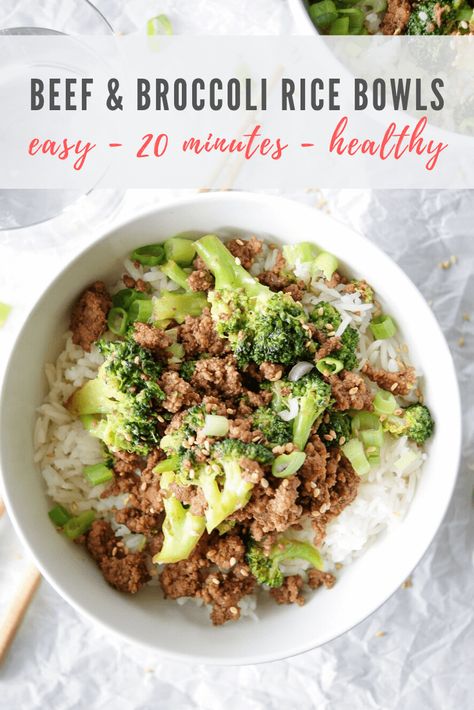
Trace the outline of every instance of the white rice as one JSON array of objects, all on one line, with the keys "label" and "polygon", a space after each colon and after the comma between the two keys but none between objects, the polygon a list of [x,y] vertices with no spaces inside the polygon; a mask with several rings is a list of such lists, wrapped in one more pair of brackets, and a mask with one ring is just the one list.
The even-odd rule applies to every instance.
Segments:
[{"label": "white rice", "polygon": [[[86,431],[78,420],[73,419],[64,405],[73,392],[88,380],[94,378],[103,360],[96,347],[89,353],[72,343],[71,333],[65,335],[65,346],[55,363],[44,366],[49,392],[39,410],[34,432],[35,458],[46,484],[46,492],[53,500],[66,506],[74,513],[93,508],[111,522],[116,533],[130,549],[140,549],[144,542],[144,536],[132,534],[126,526],[116,524],[111,510],[126,506],[127,495],[101,499],[105,485],[91,487],[82,476],[83,466],[103,461],[103,451],[100,442]],[[386,436],[381,452],[381,462],[362,480],[357,499],[328,525],[326,537],[321,550],[327,571],[349,563],[363,552],[376,536],[403,520],[415,492],[425,454],[405,437],[396,439]],[[374,366],[394,372],[408,364],[408,348],[397,337],[375,342],[368,328],[374,305],[363,303],[358,292],[345,294],[343,284],[330,289],[321,278],[313,277],[302,267],[296,270],[312,291],[304,295],[303,304],[309,312],[320,301],[328,301],[341,312],[342,322],[338,335],[349,325],[355,327],[360,335],[358,354],[360,358],[359,370],[368,361]],[[154,295],[177,288],[157,267],[137,267],[127,258],[124,262],[124,271],[135,279],[142,279],[151,284]],[[251,270],[254,275],[273,266],[277,256],[277,249],[265,244]],[[256,596],[249,596],[240,601],[242,614],[255,618]],[[294,560],[283,568],[286,574],[304,573],[306,564]],[[310,521],[296,536],[312,541]],[[396,464],[411,451],[410,464],[403,470]],[[125,287],[121,279],[110,288],[113,293]],[[401,405],[413,400],[413,396],[397,399]],[[150,586],[158,585],[156,568]],[[187,599],[180,599],[177,604],[184,604]]]}]

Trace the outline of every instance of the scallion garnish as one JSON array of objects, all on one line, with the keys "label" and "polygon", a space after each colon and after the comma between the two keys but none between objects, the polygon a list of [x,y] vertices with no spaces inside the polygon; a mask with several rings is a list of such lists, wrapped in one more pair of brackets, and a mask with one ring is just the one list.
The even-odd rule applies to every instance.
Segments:
[{"label": "scallion garnish", "polygon": [[215,437],[220,437],[224,436],[228,433],[229,429],[229,420],[224,416],[220,415],[206,414],[204,422],[204,426],[202,432],[204,436]]},{"label": "scallion garnish", "polygon": [[63,527],[72,517],[66,509],[62,506],[58,504],[49,511],[48,514],[52,522],[58,527]]},{"label": "scallion garnish", "polygon": [[338,262],[337,258],[333,255],[327,252],[321,251],[315,259],[313,263],[313,267],[318,270],[322,271],[323,274],[326,280],[330,280],[332,276],[338,267]]},{"label": "scallion garnish", "polygon": [[89,529],[95,519],[96,515],[95,511],[91,510],[83,512],[67,521],[63,529],[64,534],[70,539],[74,539],[83,534]]},{"label": "scallion garnish", "polygon": [[144,293],[135,289],[126,288],[121,290],[115,294],[112,298],[113,306],[121,308],[128,310],[131,304],[136,300],[148,300],[152,297],[146,293]]},{"label": "scallion garnish", "polygon": [[173,35],[173,28],[170,20],[167,15],[161,14],[148,20],[147,25],[147,33],[149,36],[160,35]]},{"label": "scallion garnish", "polygon": [[378,340],[386,339],[394,336],[397,330],[396,326],[391,317],[387,315],[380,315],[371,319],[370,328],[375,339]]},{"label": "scallion garnish", "polygon": [[344,366],[341,360],[328,356],[321,359],[316,363],[316,369],[324,375],[327,376],[331,375],[336,374],[342,370]]},{"label": "scallion garnish", "polygon": [[138,321],[140,322],[147,323],[150,319],[152,315],[153,309],[153,305],[151,300],[135,300],[131,305],[128,311],[128,319],[130,323]]},{"label": "scallion garnish", "polygon": [[87,481],[93,486],[99,485],[113,479],[114,475],[112,470],[103,463],[99,463],[97,464],[85,466],[83,470],[83,474]]},{"label": "scallion garnish", "polygon": [[338,17],[338,10],[333,0],[320,0],[322,1],[312,4],[309,8],[309,13],[315,25],[319,28],[324,29],[329,27]]},{"label": "scallion garnish", "polygon": [[371,466],[366,456],[362,442],[357,439],[351,439],[342,446],[342,451],[351,464],[357,474],[361,476],[369,473]]},{"label": "scallion garnish", "polygon": [[393,394],[390,392],[380,389],[375,396],[373,403],[374,410],[377,414],[381,415],[385,415],[392,414],[397,407],[397,402]]},{"label": "scallion garnish", "polygon": [[295,451],[289,454],[281,454],[274,459],[272,466],[272,475],[278,478],[286,478],[292,476],[300,469],[304,462],[306,457],[306,453],[299,451]]},{"label": "scallion garnish", "polygon": [[125,334],[127,328],[128,320],[128,316],[126,311],[123,308],[115,307],[109,311],[107,318],[107,324],[110,331],[116,335],[121,336]]},{"label": "scallion garnish", "polygon": [[150,244],[136,249],[131,255],[131,260],[136,261],[143,265],[152,266],[156,266],[165,262],[165,252],[162,244]]}]

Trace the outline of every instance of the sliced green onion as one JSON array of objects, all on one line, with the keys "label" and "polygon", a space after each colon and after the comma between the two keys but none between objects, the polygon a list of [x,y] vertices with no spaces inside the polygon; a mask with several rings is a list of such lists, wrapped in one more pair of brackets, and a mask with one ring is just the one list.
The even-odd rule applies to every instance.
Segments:
[{"label": "sliced green onion", "polygon": [[397,407],[397,402],[393,394],[390,392],[380,389],[375,396],[373,403],[374,411],[379,415],[383,414],[388,415],[393,413]]},{"label": "sliced green onion", "polygon": [[152,266],[156,266],[162,264],[165,260],[165,251],[162,244],[150,244],[136,249],[131,255],[131,260],[136,261],[143,265]]},{"label": "sliced green onion", "polygon": [[162,35],[173,35],[173,30],[172,23],[166,14],[161,14],[148,20],[147,25],[147,36]]},{"label": "sliced green onion", "polygon": [[371,319],[370,328],[376,340],[380,340],[389,338],[395,335],[397,329],[391,317],[387,315],[380,315]]},{"label": "sliced green onion", "polygon": [[332,276],[338,267],[338,262],[337,258],[333,255],[327,252],[322,251],[316,258],[313,263],[315,269],[322,271],[324,276],[326,280],[330,280]]},{"label": "sliced green onion", "polygon": [[113,471],[103,463],[99,463],[97,464],[85,466],[83,470],[83,474],[87,481],[93,486],[99,485],[113,479],[114,475]]},{"label": "sliced green onion", "polygon": [[173,456],[161,461],[154,467],[153,472],[157,474],[162,474],[160,473],[174,471],[179,464],[179,456]]},{"label": "sliced green onion", "polygon": [[175,262],[181,266],[187,266],[191,264],[195,256],[196,252],[195,244],[192,240],[179,237],[172,237],[164,243],[164,248],[167,260]]},{"label": "sliced green onion", "polygon": [[51,509],[48,514],[50,519],[57,527],[63,527],[72,517],[69,513],[62,505],[57,505]]},{"label": "sliced green onion", "polygon": [[384,439],[382,425],[381,425],[376,429],[371,429],[361,430],[359,435],[365,447],[374,447],[380,448],[383,444]]},{"label": "sliced green onion", "polygon": [[352,418],[352,430],[354,435],[358,435],[360,430],[369,430],[378,429],[381,425],[380,420],[377,415],[371,412],[359,411]]},{"label": "sliced green onion", "polygon": [[344,454],[351,464],[357,474],[361,476],[369,473],[371,466],[366,456],[362,442],[357,439],[351,439],[341,447]]},{"label": "sliced green onion", "polygon": [[225,436],[229,430],[229,421],[226,417],[221,415],[217,415],[207,414],[205,417],[204,425],[202,432],[204,436],[215,437]]},{"label": "sliced green onion", "polygon": [[344,366],[341,360],[331,357],[324,357],[316,362],[316,369],[324,375],[329,375],[336,374],[342,370]]},{"label": "sliced green onion", "polygon": [[347,35],[349,32],[349,17],[339,17],[332,22],[329,28],[329,35]]},{"label": "sliced green onion", "polygon": [[366,449],[366,454],[368,462],[372,466],[379,464],[381,460],[380,452],[380,448],[376,446],[371,446]]},{"label": "sliced green onion", "polygon": [[295,451],[289,454],[282,454],[275,458],[272,465],[272,475],[278,478],[287,478],[295,474],[301,467],[306,459],[306,454],[303,452]]},{"label": "sliced green onion", "polygon": [[349,34],[358,34],[363,27],[365,18],[365,14],[361,9],[357,8],[351,8],[347,9],[342,9],[339,11],[341,15],[345,15],[349,21]]},{"label": "sliced green onion", "polygon": [[324,29],[330,26],[332,22],[336,20],[338,16],[338,11],[335,4],[332,0],[323,0],[309,6],[309,13],[312,20],[317,27]]},{"label": "sliced green onion", "polygon": [[121,336],[125,334],[127,328],[128,320],[128,316],[126,311],[123,308],[115,307],[109,311],[107,318],[107,324],[110,331],[116,335]]},{"label": "sliced green onion", "polygon": [[68,538],[74,539],[83,534],[89,529],[96,516],[95,511],[91,510],[83,512],[77,516],[70,519],[64,526],[63,531]]},{"label": "sliced green onion", "polygon": [[128,318],[131,323],[138,321],[139,322],[147,323],[150,319],[152,315],[153,309],[153,305],[151,300],[135,300],[131,305],[128,312]]},{"label": "sliced green onion", "polygon": [[292,266],[298,263],[305,263],[313,261],[317,254],[318,250],[316,245],[310,242],[302,242],[292,245],[285,245],[282,250],[285,261]]},{"label": "sliced green onion", "polygon": [[126,288],[121,290],[115,294],[112,298],[113,306],[122,308],[128,310],[133,301],[138,300],[148,300],[152,297],[146,293],[141,292],[135,289]]},{"label": "sliced green onion", "polygon": [[10,305],[0,302],[0,329],[4,325],[12,309]]},{"label": "sliced green onion", "polygon": [[174,261],[170,260],[160,267],[162,272],[170,279],[187,291],[191,291],[188,281],[188,277],[185,271]]}]

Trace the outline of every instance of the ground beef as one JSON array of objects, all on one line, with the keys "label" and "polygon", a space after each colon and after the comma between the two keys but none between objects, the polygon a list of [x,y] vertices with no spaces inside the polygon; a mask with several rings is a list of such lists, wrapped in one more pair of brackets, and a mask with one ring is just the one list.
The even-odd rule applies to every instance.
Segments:
[{"label": "ground beef", "polygon": [[151,533],[155,535],[161,526],[161,516],[147,513],[144,513],[139,509],[128,506],[115,512],[115,519],[118,524],[125,525],[130,531],[134,533],[147,535]]},{"label": "ground beef", "polygon": [[362,410],[372,410],[372,405],[373,397],[362,377],[357,373],[344,370],[337,375],[331,375],[328,379],[332,389],[332,394],[336,402],[334,407],[336,410],[343,411],[351,409]]},{"label": "ground beef", "polygon": [[325,340],[325,341],[319,348],[316,354],[316,359],[319,360],[328,356],[337,351],[341,349],[342,345],[339,337],[334,336]]},{"label": "ground beef", "polygon": [[285,293],[287,293],[292,296],[293,300],[300,302],[302,301],[306,289],[304,281],[299,281],[296,283],[292,283],[287,286],[283,289]]},{"label": "ground beef", "polygon": [[375,369],[367,362],[362,370],[365,375],[383,389],[393,392],[396,395],[406,395],[412,390],[416,383],[416,375],[413,367],[409,367],[396,372],[389,372],[383,369]]},{"label": "ground beef", "polygon": [[238,417],[244,418],[250,415],[258,408],[267,406],[270,402],[272,398],[272,393],[268,390],[263,390],[257,394],[251,390],[246,390],[242,397],[240,398],[236,413]]},{"label": "ground beef", "polygon": [[193,270],[188,278],[188,283],[190,287],[193,291],[200,292],[206,292],[214,288],[214,278],[212,274],[206,269]]},{"label": "ground beef", "polygon": [[283,375],[284,371],[284,367],[281,365],[268,362],[263,362],[259,367],[259,371],[261,374],[263,379],[270,381],[276,381],[280,379]]},{"label": "ground beef", "polygon": [[239,439],[246,443],[250,443],[254,441],[258,441],[261,437],[261,432],[252,428],[252,421],[247,418],[238,418],[229,421],[229,427],[228,438],[235,439]]},{"label": "ground beef", "polygon": [[347,459],[341,453],[339,449],[331,447],[326,467],[326,473],[324,478],[314,479],[315,487],[313,491],[313,500],[309,502],[308,498],[302,500],[305,511],[309,512],[312,518],[312,525],[315,532],[315,543],[319,545],[324,538],[326,527],[329,521],[340,514],[356,497],[360,480]]},{"label": "ground beef", "polygon": [[188,485],[181,485],[173,482],[169,487],[169,489],[174,496],[180,501],[189,507],[190,511],[193,515],[204,515],[204,513],[207,508],[207,501],[201,488],[199,487]]},{"label": "ground beef", "polygon": [[301,495],[308,495],[314,498],[316,488],[322,489],[325,485],[327,460],[329,455],[326,447],[318,435],[313,435],[305,448],[306,458],[302,466],[299,470],[298,475],[301,481]]},{"label": "ground beef", "polygon": [[136,454],[118,450],[119,451],[114,452],[114,465],[113,463],[114,472],[119,476],[126,476],[135,474],[136,471],[142,467],[142,460],[140,456]]},{"label": "ground beef", "polygon": [[195,317],[187,316],[184,323],[178,327],[178,342],[182,343],[187,358],[192,358],[202,354],[217,356],[229,352],[230,348],[227,340],[217,335],[209,310],[207,307],[199,317]]},{"label": "ground beef", "polygon": [[270,590],[271,595],[277,604],[288,604],[295,603],[300,606],[304,605],[305,600],[301,592],[304,582],[300,575],[286,576],[282,586]]},{"label": "ground beef", "polygon": [[143,552],[128,553],[122,542],[116,538],[110,524],[103,520],[95,520],[87,534],[85,543],[88,551],[100,568],[106,581],[120,592],[135,593],[150,580],[146,562],[146,557]]},{"label": "ground beef", "polygon": [[128,273],[124,273],[122,277],[122,281],[123,281],[125,287],[129,289],[134,289],[135,287],[136,282]]},{"label": "ground beef", "polygon": [[334,575],[330,573],[325,572],[315,569],[310,569],[307,574],[308,579],[307,580],[308,586],[312,589],[316,589],[323,585],[330,590],[334,586],[336,579]]},{"label": "ground beef", "polygon": [[291,283],[290,277],[286,274],[276,272],[273,270],[267,270],[260,273],[257,277],[260,283],[269,287],[274,292],[282,291],[289,287]]},{"label": "ground beef", "polygon": [[104,333],[107,328],[107,314],[112,304],[110,297],[103,282],[97,281],[84,291],[73,308],[71,316],[70,327],[72,334],[72,339],[75,344],[81,346],[85,351],[90,352],[92,344]]},{"label": "ground beef", "polygon": [[398,35],[403,34],[408,22],[412,8],[412,4],[411,0],[388,0],[387,10],[386,11],[381,24],[381,30],[384,35]]},{"label": "ground beef", "polygon": [[330,279],[325,279],[325,285],[329,288],[334,288],[342,283],[346,283],[347,281],[345,277],[337,271],[335,271]]},{"label": "ground beef", "polygon": [[243,458],[239,461],[242,471],[242,478],[247,482],[255,484],[260,482],[264,475],[264,471],[258,462],[248,458]]},{"label": "ground beef", "polygon": [[202,553],[201,545],[198,546],[188,559],[175,563],[167,564],[164,568],[159,579],[162,589],[166,598],[175,599],[188,596],[191,597],[197,596],[200,591],[202,583],[200,571],[209,564],[208,563]]},{"label": "ground beef", "polygon": [[167,370],[161,377],[160,384],[166,396],[161,405],[163,408],[172,413],[176,413],[183,408],[188,408],[197,404],[200,402],[200,397],[195,391],[194,387],[179,376],[177,372]]},{"label": "ground beef", "polygon": [[222,536],[216,536],[207,549],[206,556],[209,561],[224,570],[228,570],[244,560],[245,552],[245,545],[238,534],[231,532]]},{"label": "ground beef", "polygon": [[228,621],[238,620],[240,616],[240,609],[238,603],[242,597],[252,593],[255,587],[255,579],[249,574],[245,577],[233,570],[225,575],[220,572],[213,572],[208,575],[200,591],[199,595],[206,604],[212,604],[211,620],[214,625],[220,625]]},{"label": "ground beef", "polygon": [[134,325],[133,338],[138,345],[152,352],[153,355],[161,359],[167,360],[169,356],[167,349],[172,343],[171,339],[166,335],[165,331],[145,323],[137,322]]},{"label": "ground beef", "polygon": [[250,269],[254,262],[255,258],[262,250],[262,241],[258,240],[254,235],[250,240],[234,239],[226,242],[226,246],[233,255],[235,257],[239,259],[242,266],[246,269]]},{"label": "ground beef", "polygon": [[250,531],[255,540],[261,540],[268,532],[283,532],[294,524],[299,521],[302,513],[302,507],[297,503],[298,493],[298,489],[300,482],[297,475],[287,479],[283,479],[275,489],[267,488],[269,494],[266,498],[260,497],[259,504],[254,506],[250,509],[252,514],[252,521],[250,524]]},{"label": "ground beef", "polygon": [[197,361],[191,381],[191,386],[207,394],[217,394],[223,397],[232,399],[242,394],[244,390],[240,374],[234,357],[231,355],[222,358],[213,357]]}]

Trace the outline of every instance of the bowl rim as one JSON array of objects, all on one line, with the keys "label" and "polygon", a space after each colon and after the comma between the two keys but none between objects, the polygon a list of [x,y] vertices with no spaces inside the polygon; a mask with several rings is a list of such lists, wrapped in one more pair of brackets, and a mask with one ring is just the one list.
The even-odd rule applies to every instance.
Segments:
[{"label": "bowl rim", "polygon": [[[253,192],[231,191],[197,194],[171,199],[161,204],[139,212],[123,222],[114,223],[96,239],[77,253],[63,265],[49,284],[45,286],[25,316],[21,327],[15,335],[4,371],[0,392],[0,487],[9,517],[20,540],[45,578],[60,596],[81,614],[117,637],[150,649],[166,657],[182,662],[203,663],[207,665],[236,666],[265,663],[298,656],[338,638],[367,619],[385,604],[398,589],[400,582],[367,614],[363,614],[344,630],[319,641],[306,642],[285,652],[268,653],[242,658],[226,658],[209,655],[200,657],[192,653],[173,651],[139,638],[132,633],[115,628],[111,623],[103,620],[64,590],[61,582],[49,572],[47,563],[42,563],[40,551],[42,545],[22,531],[22,525],[11,500],[3,471],[4,465],[4,443],[7,414],[5,403],[5,394],[10,374],[14,366],[14,355],[22,336],[28,329],[31,318],[41,309],[43,301],[63,276],[64,272],[72,268],[111,235],[132,225],[142,219],[159,216],[160,212],[177,208],[191,208],[197,203],[208,202],[211,210],[214,203],[246,203],[277,209],[285,206],[305,212],[310,216],[314,214],[315,208],[285,197]],[[451,442],[452,466],[453,473],[447,486],[444,503],[428,537],[428,543],[416,553],[415,562],[410,564],[410,568],[404,571],[403,578],[407,577],[425,556],[441,526],[451,501],[459,472],[462,442],[462,411],[459,387],[452,355],[443,332],[424,297],[400,266],[377,245],[356,230],[331,216],[322,214],[325,219],[335,222],[350,232],[355,239],[367,243],[382,261],[390,262],[392,269],[397,272],[397,278],[409,285],[426,308],[426,317],[430,319],[445,347],[445,353],[451,369],[452,380],[455,385],[453,396],[457,406],[450,416],[452,430],[456,439]]]}]

